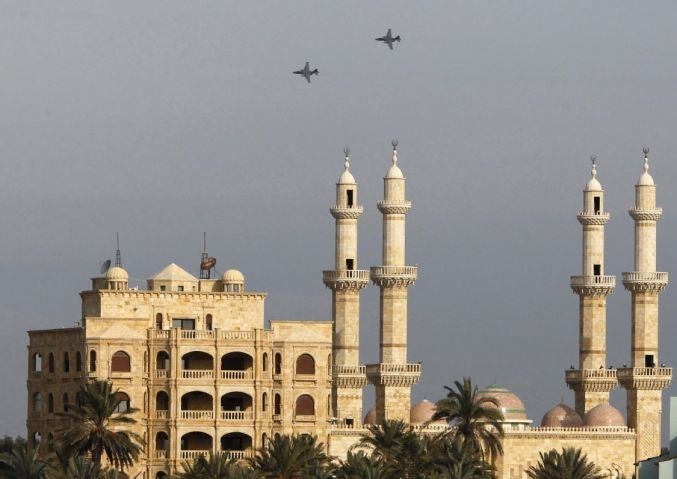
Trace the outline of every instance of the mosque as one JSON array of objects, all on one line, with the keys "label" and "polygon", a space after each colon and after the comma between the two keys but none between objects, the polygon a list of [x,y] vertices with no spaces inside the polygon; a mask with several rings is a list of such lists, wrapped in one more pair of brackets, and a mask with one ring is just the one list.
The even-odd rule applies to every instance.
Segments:
[{"label": "mosque", "polygon": [[[67,409],[80,385],[88,379],[109,379],[119,391],[120,411],[136,408],[137,424],[132,428],[146,440],[144,455],[129,476],[162,479],[179,471],[181,463],[211,451],[223,451],[234,458],[245,458],[275,433],[316,434],[333,456],[341,457],[367,431],[363,426],[389,419],[404,419],[423,431],[434,432],[448,427],[443,423],[429,423],[436,406],[425,400],[411,406],[411,389],[420,379],[422,364],[409,361],[407,353],[407,292],[417,279],[417,267],[405,264],[405,218],[412,205],[405,196],[405,177],[398,163],[396,145],[393,141],[392,162],[384,179],[384,196],[377,206],[383,217],[382,264],[368,269],[358,268],[358,222],[363,212],[346,150],[344,169],[336,185],[336,200],[329,210],[335,221],[335,269],[323,271],[323,282],[332,294],[332,321],[271,320],[267,326],[264,317],[265,293],[248,290],[243,273],[232,269],[215,278],[211,265],[201,269],[199,279],[173,263],[148,279],[146,289],[131,288],[118,250],[115,265],[91,281],[91,289],[81,292],[82,314],[77,327],[29,331],[27,432],[30,443],[46,452],[53,448],[54,432],[63,424],[57,413]],[[615,277],[604,274],[604,228],[610,217],[604,208],[604,193],[593,162],[592,176],[583,192],[583,209],[577,217],[583,228],[582,274],[571,278],[571,288],[580,298],[579,366],[565,371],[565,381],[575,394],[574,408],[559,403],[546,413],[539,426],[534,426],[517,394],[494,384],[481,393],[496,398],[504,415],[503,456],[498,459],[498,477],[508,479],[526,478],[525,469],[537,462],[540,451],[569,446],[581,447],[611,477],[632,476],[637,461],[660,454],[661,391],[670,384],[672,369],[658,364],[658,300],[668,281],[667,273],[656,271],[656,225],[662,210],[656,206],[656,187],[650,173],[646,150],[643,171],[635,187],[636,202],[629,212],[635,222],[635,271],[623,274],[623,284],[632,296],[632,346],[630,367],[606,369],[606,297],[615,289]],[[361,365],[359,359],[360,293],[371,281],[380,289],[380,324],[379,363]],[[627,419],[609,403],[610,391],[619,385],[627,390]],[[375,405],[365,415],[362,409],[364,388],[375,386]]]}]

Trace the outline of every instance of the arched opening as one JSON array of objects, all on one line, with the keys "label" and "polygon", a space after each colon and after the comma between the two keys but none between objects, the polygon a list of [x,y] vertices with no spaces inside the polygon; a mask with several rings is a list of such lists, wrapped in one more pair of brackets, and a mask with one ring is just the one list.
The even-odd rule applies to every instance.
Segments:
[{"label": "arched opening", "polygon": [[266,433],[262,433],[261,440],[261,447],[265,447],[267,442],[267,435]]},{"label": "arched opening", "polygon": [[191,432],[183,435],[181,438],[181,459],[193,459],[198,457],[201,455],[208,456],[209,452],[213,450],[213,440],[211,436],[203,432]]},{"label": "arched opening", "polygon": [[131,372],[131,363],[130,356],[126,352],[122,351],[118,351],[113,354],[111,361],[111,372]]},{"label": "arched opening", "polygon": [[52,394],[50,392],[48,395],[48,413],[53,413],[54,411],[54,398]]},{"label": "arched opening", "polygon": [[210,354],[199,351],[193,351],[182,356],[182,377],[190,379],[213,378],[214,360]]},{"label": "arched opening", "polygon": [[295,412],[296,416],[315,416],[314,399],[309,395],[302,395],[297,398]]},{"label": "arched opening", "polygon": [[240,352],[231,352],[222,356],[221,361],[221,379],[245,379],[253,377],[252,373],[253,367],[253,358],[247,354]]},{"label": "arched opening", "polygon": [[229,433],[222,436],[220,441],[221,445],[221,451],[225,453],[230,459],[242,459],[248,455],[252,448],[252,438],[248,435],[243,433],[236,432],[232,433]]},{"label": "arched opening", "polygon": [[148,352],[146,351],[144,351],[143,356],[143,371],[144,373],[148,371]]},{"label": "arched opening", "polygon": [[307,354],[302,354],[297,358],[296,365],[296,374],[309,375],[315,375],[315,363],[314,359],[311,355]]},{"label": "arched opening", "polygon": [[76,372],[81,372],[82,370],[82,356],[79,350],[76,353]]},{"label": "arched opening", "polygon": [[157,313],[156,315],[155,322],[155,328],[158,330],[162,330],[163,328],[163,316],[161,313]]},{"label": "arched opening", "polygon": [[211,314],[207,314],[205,318],[205,329],[211,331],[213,326],[212,322],[213,322]]},{"label": "arched opening", "polygon": [[332,370],[332,357],[331,352],[329,355],[328,353],[327,364],[327,371],[331,376]]},{"label": "arched opening", "polygon": [[131,409],[130,398],[126,393],[122,392],[117,392],[115,395],[115,400],[118,402],[115,408],[115,412],[119,413],[123,413],[127,412]]},{"label": "arched opening", "polygon": [[51,352],[48,357],[48,369],[49,373],[54,373],[55,367],[55,363],[54,356]]},{"label": "arched opening", "polygon": [[274,414],[276,415],[280,415],[281,413],[281,395],[279,394],[275,394],[274,399]]},{"label": "arched opening", "polygon": [[262,395],[262,411],[265,412],[267,411],[268,405],[268,396],[266,392],[265,391]]},{"label": "arched opening", "polygon": [[169,415],[170,403],[169,395],[164,391],[159,391],[156,396],[156,402],[155,406],[157,418],[168,418]]},{"label": "arched opening", "polygon": [[70,371],[70,363],[69,354],[68,352],[64,352],[63,361],[63,372],[67,373],[68,372]]},{"label": "arched opening", "polygon": [[282,356],[280,353],[276,353],[275,355],[274,374],[281,374],[282,366]]},{"label": "arched opening", "polygon": [[68,412],[69,404],[69,398],[68,393],[64,393],[62,397],[62,408],[63,412]]},{"label": "arched opening", "polygon": [[156,458],[168,458],[170,449],[169,437],[167,433],[163,431],[161,431],[156,434],[155,443]]},{"label": "arched opening", "polygon": [[89,371],[92,372],[96,372],[97,368],[97,362],[96,351],[92,350],[91,349],[89,356]]},{"label": "arched opening", "polygon": [[170,359],[169,354],[165,351],[158,351],[156,358],[156,377],[169,377],[170,363]]},{"label": "arched opening", "polygon": [[54,452],[54,437],[52,433],[48,433],[47,442],[47,446],[48,452]]},{"label": "arched opening", "polygon": [[262,356],[262,369],[265,373],[268,369],[268,354],[264,352]]},{"label": "arched opening", "polygon": [[37,392],[33,394],[33,410],[34,414],[38,415],[41,413],[42,405],[42,396],[40,392]]},{"label": "arched opening", "polygon": [[161,471],[156,474],[155,479],[166,479],[169,477],[165,472]]},{"label": "arched opening", "polygon": [[213,419],[213,411],[214,407],[213,402],[213,398],[211,395],[201,391],[192,391],[181,396],[181,417],[184,419]]},{"label": "arched opening", "polygon": [[221,396],[221,418],[225,420],[238,420],[253,419],[253,415],[252,406],[253,402],[252,397],[247,394],[240,392],[231,392]]},{"label": "arched opening", "polygon": [[42,371],[42,355],[39,353],[35,353],[33,356],[32,364],[33,372],[34,372],[38,373]]}]

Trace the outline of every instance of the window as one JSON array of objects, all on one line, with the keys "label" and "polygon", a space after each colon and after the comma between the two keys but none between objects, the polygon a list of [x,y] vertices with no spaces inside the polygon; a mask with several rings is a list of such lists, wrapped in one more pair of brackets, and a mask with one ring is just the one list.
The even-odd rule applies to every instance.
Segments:
[{"label": "window", "polygon": [[314,407],[314,401],[312,397],[308,395],[302,395],[297,398],[296,403],[296,415],[304,415],[309,416],[315,414]]},{"label": "window", "polygon": [[315,375],[315,362],[313,357],[308,354],[303,354],[297,358],[296,367],[296,374]]},{"label": "window", "polygon": [[184,290],[184,286],[183,285],[179,285],[178,287],[178,291],[181,292],[185,291]]},{"label": "window", "polygon": [[268,357],[267,353],[264,352],[262,358],[262,369],[264,372],[267,371],[268,367]]},{"label": "window", "polygon": [[33,396],[33,411],[36,415],[41,413],[42,405],[42,397],[40,392],[36,392]]},{"label": "window", "polygon": [[172,328],[176,328],[184,330],[195,330],[195,320],[186,318],[177,318],[172,320]]},{"label": "window", "polygon": [[159,330],[163,329],[163,317],[161,313],[157,313],[156,315],[155,328]]},{"label": "window", "polygon": [[267,404],[268,398],[267,393],[264,392],[262,396],[262,410],[264,413],[267,409]]},{"label": "window", "polygon": [[41,372],[42,368],[42,357],[40,353],[35,353],[33,356],[33,371],[36,372]]},{"label": "window", "polygon": [[346,259],[346,269],[349,270],[354,270],[354,259]]},{"label": "window", "polygon": [[122,392],[117,392],[115,396],[116,401],[119,401],[115,409],[115,412],[120,413],[128,412],[130,409],[130,399],[128,395]]},{"label": "window", "polygon": [[69,353],[67,352],[64,353],[63,364],[63,372],[69,372],[70,368],[70,366]]},{"label": "window", "polygon": [[354,205],[354,197],[353,199],[354,192],[352,189],[348,189],[347,192],[347,206],[349,207],[353,207]]},{"label": "window", "polygon": [[212,316],[211,314],[207,314],[205,320],[205,329],[211,331],[212,329]]},{"label": "window", "polygon": [[593,272],[594,276],[600,276],[601,274],[601,265],[599,264],[594,264],[593,267]]},{"label": "window", "polygon": [[51,353],[50,352],[48,359],[48,369],[49,373],[53,373],[55,368],[54,359],[54,355]]},{"label": "window", "polygon": [[113,354],[111,362],[111,372],[131,372],[131,363],[129,355],[123,351],[118,351]]},{"label": "window", "polygon": [[276,415],[280,415],[281,413],[281,398],[280,394],[275,394],[274,405],[274,414]]},{"label": "window", "polygon": [[48,413],[53,413],[54,411],[54,399],[52,394],[50,393],[48,396]]},{"label": "window", "polygon": [[160,285],[160,291],[166,291],[166,285]]},{"label": "window", "polygon": [[654,355],[650,354],[646,354],[648,355],[645,355],[645,367],[650,368],[650,367],[654,367],[656,366],[654,360]]},{"label": "window", "polygon": [[164,351],[160,351],[157,355],[156,364],[156,369],[159,370],[169,370],[170,366],[170,359],[168,353]]},{"label": "window", "polygon": [[170,402],[169,401],[169,397],[167,393],[163,391],[161,391],[157,393],[156,400],[156,410],[161,411],[168,411],[169,409]]},{"label": "window", "polygon": [[277,374],[281,374],[282,362],[282,357],[280,353],[276,353],[275,356],[275,366],[274,373]]},{"label": "window", "polygon": [[92,350],[90,351],[89,360],[89,371],[92,372],[96,372],[97,368],[96,359],[96,351]]},{"label": "window", "polygon": [[63,412],[68,412],[69,402],[69,398],[68,393],[64,393],[62,399],[62,406]]},{"label": "window", "polygon": [[594,212],[597,216],[598,215],[601,213],[601,199],[599,196],[595,196],[594,199]]},{"label": "window", "polygon": [[76,353],[76,370],[77,372],[81,372],[82,370],[82,357],[80,352],[78,350]]}]

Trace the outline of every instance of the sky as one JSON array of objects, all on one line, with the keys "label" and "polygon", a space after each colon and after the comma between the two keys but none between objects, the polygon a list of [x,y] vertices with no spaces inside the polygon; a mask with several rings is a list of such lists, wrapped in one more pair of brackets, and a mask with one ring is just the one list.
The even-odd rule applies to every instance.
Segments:
[{"label": "sky", "polygon": [[[0,208],[3,226],[0,236],[0,349],[4,363],[0,373],[0,434],[25,434],[28,330],[71,326],[80,319],[79,291],[86,289],[102,261],[114,255],[116,231],[120,234],[123,263],[137,285],[172,261],[197,274],[204,230],[220,271],[233,267],[244,271],[248,289],[268,292],[266,319],[331,319],[331,294],[322,284],[322,270],[334,266],[334,222],[329,213],[346,146],[352,150],[351,166],[365,210],[360,223],[359,268],[380,264],[382,179],[390,163],[391,139],[399,139],[398,156],[413,207],[407,217],[407,263],[419,266],[419,280],[409,291],[409,361],[423,363],[423,379],[413,390],[413,400],[441,398],[446,385],[469,375],[480,387],[497,382],[519,395],[535,423],[561,399],[573,406],[573,393],[565,388],[564,371],[578,359],[578,299],[569,288],[569,276],[581,274],[581,227],[576,220],[594,154],[611,219],[606,229],[606,272],[619,276],[616,291],[608,300],[608,364],[630,363],[630,296],[620,285],[620,273],[633,270],[633,223],[627,212],[634,202],[634,185],[642,170],[643,146],[651,147],[650,162],[664,214],[658,226],[658,270],[677,272],[677,140],[674,130],[677,119],[677,3],[668,1],[369,1],[78,1],[40,2],[0,0]],[[661,297],[660,362],[677,365],[677,288],[670,285]],[[364,364],[378,361],[378,289],[372,285],[362,292],[361,354]],[[373,39],[389,29],[403,38],[393,51]],[[308,61],[320,71],[310,84],[292,73]],[[612,393],[612,403],[625,413],[625,390]],[[674,386],[664,393],[664,420],[668,395],[677,393]]]}]

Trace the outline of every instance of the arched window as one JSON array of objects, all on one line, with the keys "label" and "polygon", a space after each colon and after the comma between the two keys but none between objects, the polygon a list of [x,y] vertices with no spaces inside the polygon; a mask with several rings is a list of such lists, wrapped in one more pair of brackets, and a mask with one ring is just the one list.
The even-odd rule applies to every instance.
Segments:
[{"label": "arched window", "polygon": [[268,354],[264,352],[262,358],[262,369],[264,372],[268,370]]},{"label": "arched window", "polygon": [[312,356],[308,354],[302,354],[297,358],[296,365],[296,374],[300,374],[313,375],[315,374],[315,362]]},{"label": "arched window", "polygon": [[111,362],[111,372],[131,372],[131,363],[129,355],[123,351],[118,351],[113,354]]},{"label": "arched window", "polygon": [[312,397],[308,395],[302,395],[297,398],[296,403],[296,415],[313,416],[315,413],[314,405],[314,401]]},{"label": "arched window", "polygon": [[281,413],[281,398],[280,394],[275,394],[274,401],[274,414],[276,415],[280,415]]},{"label": "arched window", "polygon": [[48,452],[53,452],[54,450],[54,437],[52,433],[51,432],[48,434],[47,441],[47,446]]},{"label": "arched window", "polygon": [[96,372],[97,368],[96,357],[96,351],[92,350],[91,349],[89,356],[89,371],[92,372]]},{"label": "arched window", "polygon": [[64,393],[62,399],[62,406],[63,412],[68,412],[69,402],[69,398],[68,393]]},{"label": "arched window", "polygon": [[281,374],[282,364],[282,357],[280,353],[276,353],[275,356],[274,374]]},{"label": "arched window", "polygon": [[267,407],[268,397],[266,392],[264,392],[262,396],[262,410],[264,413],[267,409]]},{"label": "arched window", "polygon": [[212,316],[211,314],[207,314],[205,320],[205,326],[206,330],[210,330],[211,332],[213,324],[212,323]]},{"label": "arched window", "polygon": [[49,373],[53,373],[55,369],[55,365],[54,356],[51,352],[48,357],[48,369]]},{"label": "arched window", "polygon": [[164,451],[165,453],[169,451],[169,438],[166,432],[161,431],[156,434],[155,447],[156,451]]},{"label": "arched window", "polygon": [[131,408],[130,403],[130,399],[128,395],[123,392],[116,392],[115,397],[116,401],[119,401],[114,411],[120,413],[128,412]]},{"label": "arched window", "polygon": [[48,413],[53,413],[54,411],[54,399],[52,394],[50,393],[48,396]]},{"label": "arched window", "polygon": [[42,397],[40,392],[37,392],[33,394],[33,411],[36,415],[41,413],[42,405]]},{"label": "arched window", "polygon": [[170,406],[170,402],[168,394],[164,391],[159,391],[156,396],[156,411],[168,411]]},{"label": "arched window", "polygon": [[161,471],[156,474],[155,479],[167,479],[168,477],[166,473],[162,471]]},{"label": "arched window", "polygon": [[66,373],[70,371],[70,363],[69,354],[68,352],[64,352],[63,363],[63,372],[67,372]]},{"label": "arched window", "polygon": [[76,353],[76,370],[77,372],[81,372],[82,370],[82,356],[79,350]]},{"label": "arched window", "polygon": [[42,368],[42,357],[40,353],[35,353],[33,356],[33,364],[32,364],[34,373],[35,372],[41,372]]},{"label": "arched window", "polygon": [[162,330],[163,328],[163,317],[161,313],[157,313],[156,316],[155,324],[155,328],[158,330]]},{"label": "arched window", "polygon": [[146,351],[144,351],[143,358],[143,370],[144,372],[148,371],[148,352]]},{"label": "arched window", "polygon": [[328,353],[327,366],[327,370],[328,374],[332,375],[332,357],[331,352],[329,355]]},{"label": "arched window", "polygon": [[166,371],[170,369],[170,359],[169,354],[165,351],[158,351],[156,358],[156,369]]},{"label": "arched window", "polygon": [[262,440],[261,445],[261,447],[265,447],[267,442],[267,435],[266,433],[262,433],[261,440]]}]

